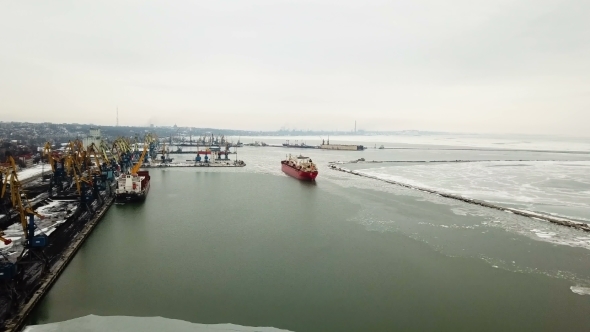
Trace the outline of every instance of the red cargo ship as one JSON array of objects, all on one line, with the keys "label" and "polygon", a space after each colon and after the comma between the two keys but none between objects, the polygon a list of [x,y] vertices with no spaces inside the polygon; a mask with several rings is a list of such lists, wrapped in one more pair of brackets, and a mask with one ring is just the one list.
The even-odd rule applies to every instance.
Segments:
[{"label": "red cargo ship", "polygon": [[282,171],[288,175],[301,180],[315,181],[316,176],[317,178],[318,172],[316,166],[310,158],[301,156],[294,158],[290,156],[285,160],[281,161]]}]

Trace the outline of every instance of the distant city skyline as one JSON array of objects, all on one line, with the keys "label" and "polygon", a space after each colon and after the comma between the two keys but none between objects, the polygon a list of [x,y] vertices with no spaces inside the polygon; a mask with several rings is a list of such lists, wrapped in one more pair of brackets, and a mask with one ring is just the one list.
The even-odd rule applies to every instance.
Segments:
[{"label": "distant city skyline", "polygon": [[141,126],[184,126],[269,131],[285,127],[306,130],[348,131],[354,128],[370,131],[414,130],[465,133],[512,133],[590,137],[590,22],[586,17],[590,9],[590,2],[541,0],[499,0],[491,2],[459,0],[375,1],[325,0],[292,2],[269,0],[195,1],[181,0],[173,2],[147,1],[53,2],[33,1],[0,3],[0,49],[0,117],[5,121],[88,123],[102,125]]},{"label": "distant city skyline", "polygon": [[168,135],[172,133],[187,135],[191,132],[194,136],[208,133],[217,135],[236,136],[307,136],[329,135],[338,136],[372,136],[378,135],[391,136],[414,136],[447,135],[470,136],[514,138],[520,137],[522,138],[527,137],[532,138],[536,137],[555,138],[569,138],[586,140],[590,137],[573,134],[533,134],[511,133],[500,134],[494,133],[463,132],[449,131],[428,131],[411,129],[388,131],[375,131],[359,129],[355,133],[353,129],[346,130],[328,130],[322,129],[314,130],[290,128],[283,128],[267,130],[251,130],[236,128],[221,128],[190,126],[167,125],[131,126],[101,125],[89,123],[68,123],[34,122],[0,121],[0,127],[5,129],[12,124],[32,124],[31,128],[41,125],[47,124],[60,128],[64,127],[76,130],[79,137],[86,136],[91,128],[97,128],[103,130],[119,132],[115,135],[125,135],[131,132],[150,132],[157,133],[163,131]]}]

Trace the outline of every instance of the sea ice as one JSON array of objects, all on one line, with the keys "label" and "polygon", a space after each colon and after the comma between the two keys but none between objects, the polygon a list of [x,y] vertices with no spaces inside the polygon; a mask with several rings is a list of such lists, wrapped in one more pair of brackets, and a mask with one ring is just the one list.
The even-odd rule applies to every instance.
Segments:
[{"label": "sea ice", "polygon": [[198,332],[286,332],[289,331],[270,327],[250,327],[231,324],[202,324],[192,323],[185,321],[160,317],[140,317],[118,316],[103,316],[90,315],[66,321],[41,325],[28,326],[24,331],[27,332],[77,332],[81,331],[90,332],[115,331],[124,332],[141,331],[146,332],[155,331]]},{"label": "sea ice", "polygon": [[580,295],[590,295],[590,288],[586,287],[578,286],[571,286],[570,288],[573,293]]}]

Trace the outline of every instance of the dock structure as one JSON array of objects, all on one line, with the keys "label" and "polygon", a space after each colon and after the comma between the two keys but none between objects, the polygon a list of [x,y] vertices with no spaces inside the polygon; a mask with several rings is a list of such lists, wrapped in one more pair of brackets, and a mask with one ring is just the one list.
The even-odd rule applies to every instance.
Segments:
[{"label": "dock structure", "polygon": [[365,149],[364,146],[360,145],[355,145],[335,144],[331,144],[327,143],[329,144],[322,144],[319,148],[326,150],[335,150],[356,151],[362,151]]},{"label": "dock structure", "polygon": [[[114,202],[114,184],[109,177],[109,172],[102,172],[99,176],[88,169],[82,173],[85,179],[91,179],[91,186],[78,182],[78,192],[71,186],[62,187],[65,181],[62,177],[57,178],[52,166],[41,165],[16,173],[24,178],[21,182],[16,176],[10,178],[12,190],[24,197],[23,189],[26,184],[26,194],[33,194],[34,198],[26,201],[27,205],[12,201],[12,205],[1,221],[5,238],[2,250],[2,283],[3,287],[0,298],[0,331],[20,331],[26,323],[27,317],[56,281],[86,239]],[[26,227],[15,220],[19,215],[24,216],[22,211],[25,207],[31,211],[25,216],[28,220]],[[47,171],[52,173],[50,181],[39,181]],[[17,231],[21,226],[26,233],[22,237],[22,231]],[[16,169],[13,163],[12,170]]]},{"label": "dock structure", "polygon": [[584,223],[546,215],[512,208],[504,207],[480,200],[468,198],[459,195],[442,192],[431,189],[408,184],[396,181],[384,179],[362,173],[352,170],[337,166],[337,163],[332,163],[328,165],[330,169],[358,176],[372,179],[415,190],[437,195],[443,197],[461,201],[468,203],[506,212],[527,217],[545,221],[564,226],[588,232],[590,232],[590,225]]},{"label": "dock structure", "polygon": [[17,173],[20,179],[20,183],[24,185],[37,180],[43,176],[53,173],[52,172],[51,166],[47,164],[41,164],[28,168],[22,169]]},{"label": "dock structure", "polygon": [[16,315],[12,316],[5,322],[4,327],[5,331],[14,332],[20,331],[24,326],[26,319],[37,304],[47,293],[72,259],[98,223],[106,213],[114,201],[114,197],[106,197],[104,203],[96,212],[93,217],[89,220],[78,234],[74,238],[68,247],[62,252],[60,256],[41,280],[37,289],[30,298],[19,307]]},{"label": "dock structure", "polygon": [[146,164],[142,165],[142,168],[165,168],[198,167],[205,167],[203,168],[211,167],[215,168],[224,167],[244,167],[246,166],[245,162],[241,161],[226,161],[204,162],[195,162],[187,159],[187,162],[161,163],[154,163]]},{"label": "dock structure", "polygon": [[320,149],[329,150],[335,150],[354,151],[362,151],[366,149],[363,145],[347,144],[331,144],[329,139],[329,137],[327,141],[323,140],[322,139],[322,144],[320,145]]}]

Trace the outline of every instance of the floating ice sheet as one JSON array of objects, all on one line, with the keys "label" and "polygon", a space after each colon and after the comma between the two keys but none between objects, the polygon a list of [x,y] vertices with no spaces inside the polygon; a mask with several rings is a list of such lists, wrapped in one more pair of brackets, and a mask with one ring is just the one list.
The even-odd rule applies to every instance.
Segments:
[{"label": "floating ice sheet", "polygon": [[231,324],[202,324],[192,323],[180,320],[157,317],[100,316],[92,315],[82,317],[62,322],[30,326],[25,329],[25,332],[78,332],[82,331],[89,332],[117,331],[122,332],[131,332],[140,331],[147,332],[154,331],[197,332],[234,332],[238,331],[245,332],[288,332],[288,330],[284,330],[271,327],[249,327]]},{"label": "floating ice sheet", "polygon": [[586,287],[578,286],[571,286],[570,288],[573,293],[581,295],[590,295],[590,288]]},{"label": "floating ice sheet", "polygon": [[356,171],[362,174],[387,180],[392,180],[411,185],[459,195],[513,208],[543,213],[586,222],[590,222],[590,162],[586,161],[566,162],[522,162],[517,165],[510,162],[493,162],[447,163],[415,165],[406,166],[397,164],[376,168],[369,168]]}]

